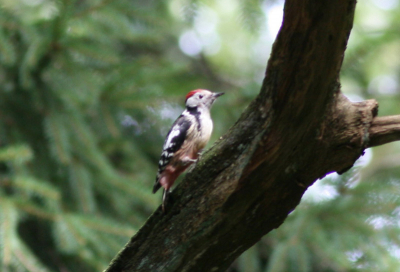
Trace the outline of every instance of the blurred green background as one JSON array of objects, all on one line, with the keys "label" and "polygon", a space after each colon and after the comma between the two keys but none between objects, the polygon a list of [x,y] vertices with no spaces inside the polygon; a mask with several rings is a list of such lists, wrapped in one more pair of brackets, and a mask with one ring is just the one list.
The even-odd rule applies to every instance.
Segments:
[{"label": "blurred green background", "polygon": [[[226,93],[215,105],[212,112],[215,122],[212,141],[224,134],[259,91],[271,46],[282,19],[282,1],[232,0],[207,1],[173,0],[166,1],[98,0],[0,0],[0,272],[39,271],[81,272],[102,271],[161,202],[161,194],[152,195],[151,191],[164,138],[173,121],[183,109],[185,94],[192,89],[203,88]],[[353,169],[342,176],[332,174],[310,187],[301,203],[281,227],[268,235],[234,262],[230,272],[338,271],[400,271],[400,142],[368,150]],[[400,3],[396,0],[365,0],[358,3],[355,21],[341,75],[344,92],[355,102],[374,97],[380,104],[380,115],[400,114]]]}]

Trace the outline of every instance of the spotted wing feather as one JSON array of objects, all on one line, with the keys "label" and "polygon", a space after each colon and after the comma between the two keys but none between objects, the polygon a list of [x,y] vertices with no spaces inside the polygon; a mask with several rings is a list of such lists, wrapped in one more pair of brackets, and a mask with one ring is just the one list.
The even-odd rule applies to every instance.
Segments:
[{"label": "spotted wing feather", "polygon": [[161,174],[172,159],[174,154],[180,149],[186,138],[187,132],[191,125],[190,121],[186,119],[181,115],[174,123],[171,128],[167,135],[166,139],[164,143],[163,148],[159,162],[159,166],[157,175],[155,183],[153,189],[154,194],[161,186],[159,179]]}]

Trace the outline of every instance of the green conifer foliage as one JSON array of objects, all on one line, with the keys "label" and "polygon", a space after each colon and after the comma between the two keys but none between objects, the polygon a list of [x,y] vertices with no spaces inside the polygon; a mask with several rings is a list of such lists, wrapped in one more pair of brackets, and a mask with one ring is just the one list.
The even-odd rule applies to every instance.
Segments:
[{"label": "green conifer foliage", "polygon": [[[151,193],[163,139],[173,121],[182,109],[184,95],[191,89],[206,88],[227,93],[212,112],[215,122],[214,139],[221,136],[240,115],[241,111],[257,94],[265,67],[270,44],[266,38],[265,12],[280,1],[235,0],[231,1],[185,0],[151,1],[111,0],[0,0],[0,271],[78,271],[83,272],[102,271],[160,203],[161,197]],[[245,272],[310,271],[395,271],[399,266],[399,162],[400,148],[398,142],[373,150],[372,162],[340,177],[331,177],[319,182],[333,193],[333,197],[317,200],[307,197],[279,229],[264,238],[235,262],[229,271]],[[400,81],[398,54],[400,39],[398,30],[400,6],[383,9],[372,0],[359,3],[358,14],[343,67],[342,84],[345,92],[365,98],[378,98],[381,114],[399,114],[400,92],[395,88],[386,93],[378,88],[381,79],[389,76],[393,84]],[[183,54],[178,45],[184,33],[194,33],[203,40],[203,50],[191,56]],[[376,30],[369,30],[370,16],[385,18],[386,25]],[[213,22],[215,36],[206,36],[200,26],[205,22]]]},{"label": "green conifer foliage", "polygon": [[[166,88],[179,88],[176,92],[186,91],[176,83],[187,74],[187,65],[175,61],[187,58],[183,54],[175,52],[176,37],[170,31],[176,24],[169,15],[167,2],[157,1],[12,1],[2,0],[0,12],[0,197],[0,271],[99,271],[105,268],[111,259],[142,224],[149,213],[157,207],[159,200],[149,189],[154,180],[158,148],[152,146],[156,142],[161,146],[162,137],[154,123],[161,119],[150,111],[159,105],[159,101]],[[133,126],[123,127],[121,120],[131,117]]]}]

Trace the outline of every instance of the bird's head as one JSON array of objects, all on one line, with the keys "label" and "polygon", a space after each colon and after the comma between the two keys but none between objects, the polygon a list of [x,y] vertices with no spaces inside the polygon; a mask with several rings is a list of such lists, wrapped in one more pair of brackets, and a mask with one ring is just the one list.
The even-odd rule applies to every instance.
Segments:
[{"label": "bird's head", "polygon": [[206,108],[210,109],[214,101],[220,96],[224,94],[225,93],[215,93],[207,90],[201,89],[195,89],[197,90],[190,91],[186,96],[186,107],[191,108]]}]

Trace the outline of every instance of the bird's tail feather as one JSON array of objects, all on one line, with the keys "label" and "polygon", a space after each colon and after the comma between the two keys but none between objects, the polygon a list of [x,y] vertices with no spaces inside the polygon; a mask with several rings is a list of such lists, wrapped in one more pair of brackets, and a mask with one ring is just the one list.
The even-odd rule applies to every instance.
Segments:
[{"label": "bird's tail feather", "polygon": [[153,187],[153,191],[151,192],[156,193],[161,186],[161,185],[157,180]]}]

